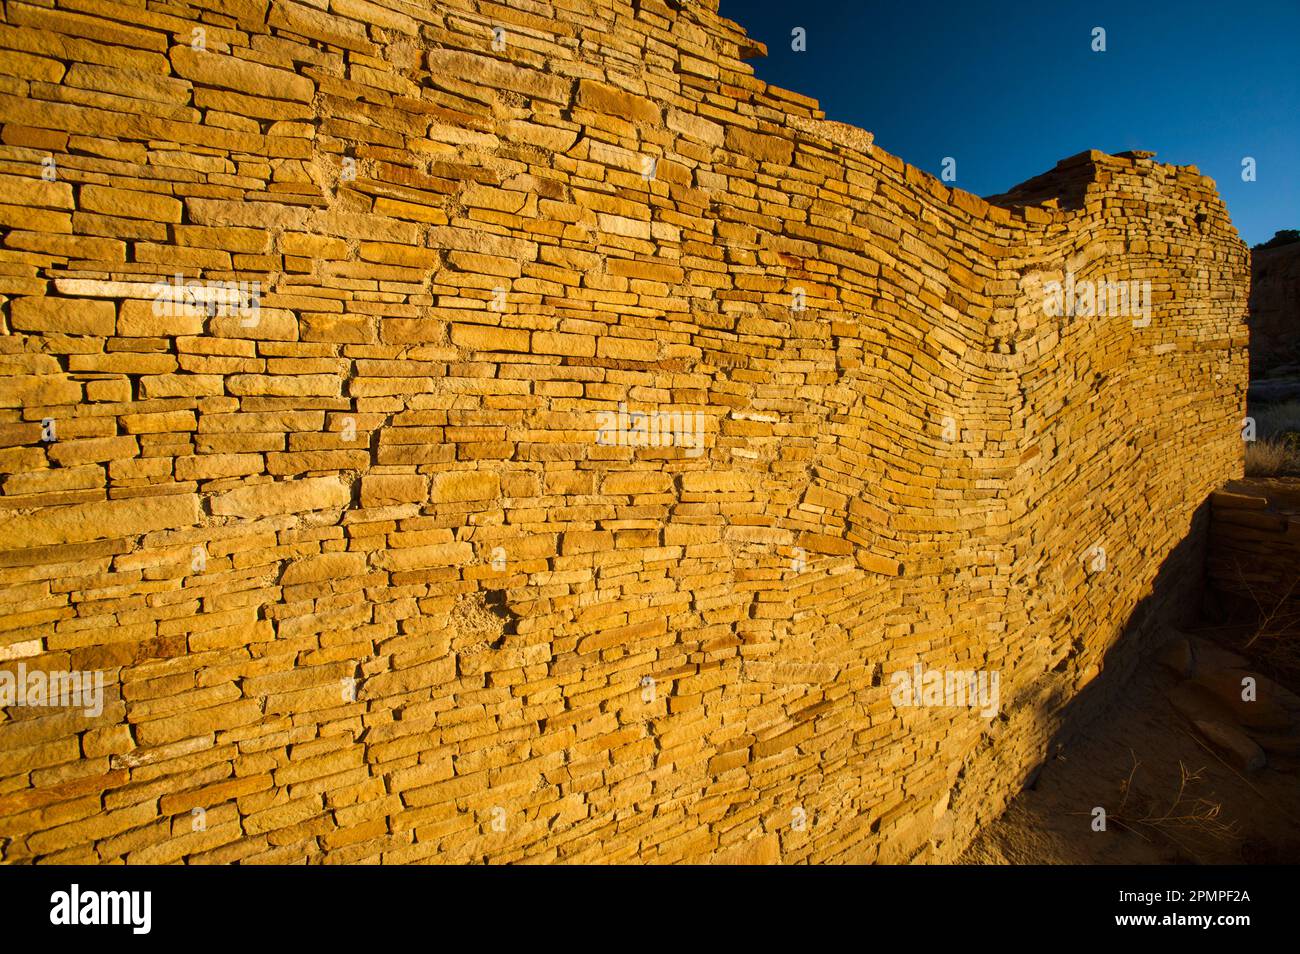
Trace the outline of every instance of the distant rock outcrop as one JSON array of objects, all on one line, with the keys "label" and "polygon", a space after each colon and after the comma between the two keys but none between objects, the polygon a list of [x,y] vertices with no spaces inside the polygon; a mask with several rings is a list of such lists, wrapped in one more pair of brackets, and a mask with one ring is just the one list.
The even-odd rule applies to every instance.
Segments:
[{"label": "distant rock outcrop", "polygon": [[1268,243],[1256,247],[1252,252],[1252,282],[1249,302],[1250,352],[1250,366],[1252,378],[1259,377],[1287,364],[1300,364],[1300,234],[1293,229],[1280,232]]}]

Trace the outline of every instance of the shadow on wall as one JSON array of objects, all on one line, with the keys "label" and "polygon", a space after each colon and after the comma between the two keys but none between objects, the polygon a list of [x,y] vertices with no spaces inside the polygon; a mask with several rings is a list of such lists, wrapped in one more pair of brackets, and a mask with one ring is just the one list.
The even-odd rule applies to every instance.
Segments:
[{"label": "shadow on wall", "polygon": [[[1176,636],[1170,627],[1185,628],[1199,616],[1205,581],[1205,565],[1210,506],[1208,497],[1194,512],[1188,532],[1163,561],[1152,583],[1151,592],[1139,602],[1122,627],[1122,636],[1105,650],[1100,659],[1083,658],[1073,653],[1056,669],[1073,668],[1073,679],[1053,680],[1040,691],[1038,699],[998,717],[1016,725],[1005,725],[1000,735],[1025,739],[1027,746],[1040,745],[1039,754],[1015,791],[987,817],[979,813],[979,800],[995,789],[994,775],[999,765],[1015,765],[1014,760],[975,761],[985,771],[974,777],[963,776],[952,809],[961,814],[963,793],[969,793],[973,816],[958,823],[976,832],[1000,815],[1016,794],[1033,786],[1046,764],[1093,722],[1113,707],[1120,694],[1127,690],[1142,659]],[[1092,805],[1079,805],[1083,826]],[[1088,681],[1087,672],[1095,665],[1100,671]]]}]

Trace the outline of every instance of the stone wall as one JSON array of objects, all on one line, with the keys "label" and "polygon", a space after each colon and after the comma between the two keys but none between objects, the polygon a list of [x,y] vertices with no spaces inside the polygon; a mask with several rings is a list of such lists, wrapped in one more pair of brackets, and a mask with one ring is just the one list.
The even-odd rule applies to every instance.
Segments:
[{"label": "stone wall", "polygon": [[1294,613],[1294,601],[1300,600],[1300,490],[1291,481],[1283,479],[1252,478],[1231,482],[1212,496],[1206,567],[1207,580],[1217,591],[1237,598],[1233,609],[1274,614],[1282,607],[1278,622]]},{"label": "stone wall", "polygon": [[[1130,621],[1163,595],[1158,579],[1212,489],[1241,472],[1247,256],[1208,178],[1140,155],[1083,154],[990,204],[873,147],[869,134],[825,120],[813,100],[761,83],[744,60],[762,51],[708,2],[399,0],[6,1],[0,9],[0,287],[5,335],[0,340],[0,656],[7,671],[104,673],[103,712],[10,704],[0,725],[0,854],[6,862],[949,861],[1020,786]],[[922,667],[1001,674],[999,713],[895,704],[894,675]],[[1047,313],[1043,288],[1071,281],[1150,281],[1150,321]]]}]

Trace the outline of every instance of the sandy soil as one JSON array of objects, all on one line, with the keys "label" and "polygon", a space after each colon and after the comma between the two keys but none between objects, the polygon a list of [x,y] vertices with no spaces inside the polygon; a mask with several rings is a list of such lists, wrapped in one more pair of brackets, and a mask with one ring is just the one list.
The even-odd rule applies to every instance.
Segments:
[{"label": "sandy soil", "polygon": [[[1266,768],[1246,775],[1225,763],[1171,704],[1166,694],[1182,680],[1153,660],[1148,660],[1135,676],[1122,701],[1090,725],[1045,764],[1034,782],[1013,800],[1006,813],[982,832],[961,859],[967,864],[1069,864],[1300,863],[1300,757],[1269,754]],[[1093,831],[1095,807],[1107,809],[1106,831]]]}]

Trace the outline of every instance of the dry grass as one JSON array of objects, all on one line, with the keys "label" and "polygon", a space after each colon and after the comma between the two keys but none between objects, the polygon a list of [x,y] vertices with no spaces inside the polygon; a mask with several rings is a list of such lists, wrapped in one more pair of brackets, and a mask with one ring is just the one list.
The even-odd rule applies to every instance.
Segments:
[{"label": "dry grass", "polygon": [[1268,477],[1300,475],[1300,401],[1293,400],[1274,404],[1267,404],[1251,410],[1255,419],[1257,439],[1247,444],[1245,467],[1247,476]]},{"label": "dry grass", "polygon": [[1177,788],[1167,806],[1135,791],[1134,782],[1140,763],[1132,753],[1133,765],[1129,775],[1121,785],[1122,799],[1119,807],[1107,816],[1110,821],[1148,841],[1160,836],[1188,850],[1182,839],[1190,836],[1194,838],[1204,837],[1216,840],[1231,839],[1236,833],[1236,826],[1222,822],[1220,818],[1222,807],[1219,803],[1190,794],[1189,787],[1201,782],[1201,770],[1190,771],[1180,760],[1180,778]]},{"label": "dry grass", "polygon": [[1275,477],[1291,475],[1300,475],[1300,448],[1293,434],[1281,439],[1258,439],[1246,445],[1245,462],[1245,474],[1249,477]]},{"label": "dry grass", "polygon": [[1252,411],[1259,436],[1266,439],[1282,438],[1289,434],[1300,434],[1300,399],[1262,405]]},{"label": "dry grass", "polygon": [[1277,404],[1264,404],[1257,408],[1251,408],[1251,414],[1255,419],[1256,440],[1245,446],[1245,477],[1277,477],[1300,476],[1300,400],[1285,400]]},{"label": "dry grass", "polygon": [[1254,632],[1239,648],[1273,675],[1292,682],[1300,676],[1300,603],[1295,598],[1300,579],[1293,580],[1283,593],[1267,594],[1249,582],[1239,563],[1236,567],[1241,586],[1255,605],[1259,619]]}]

